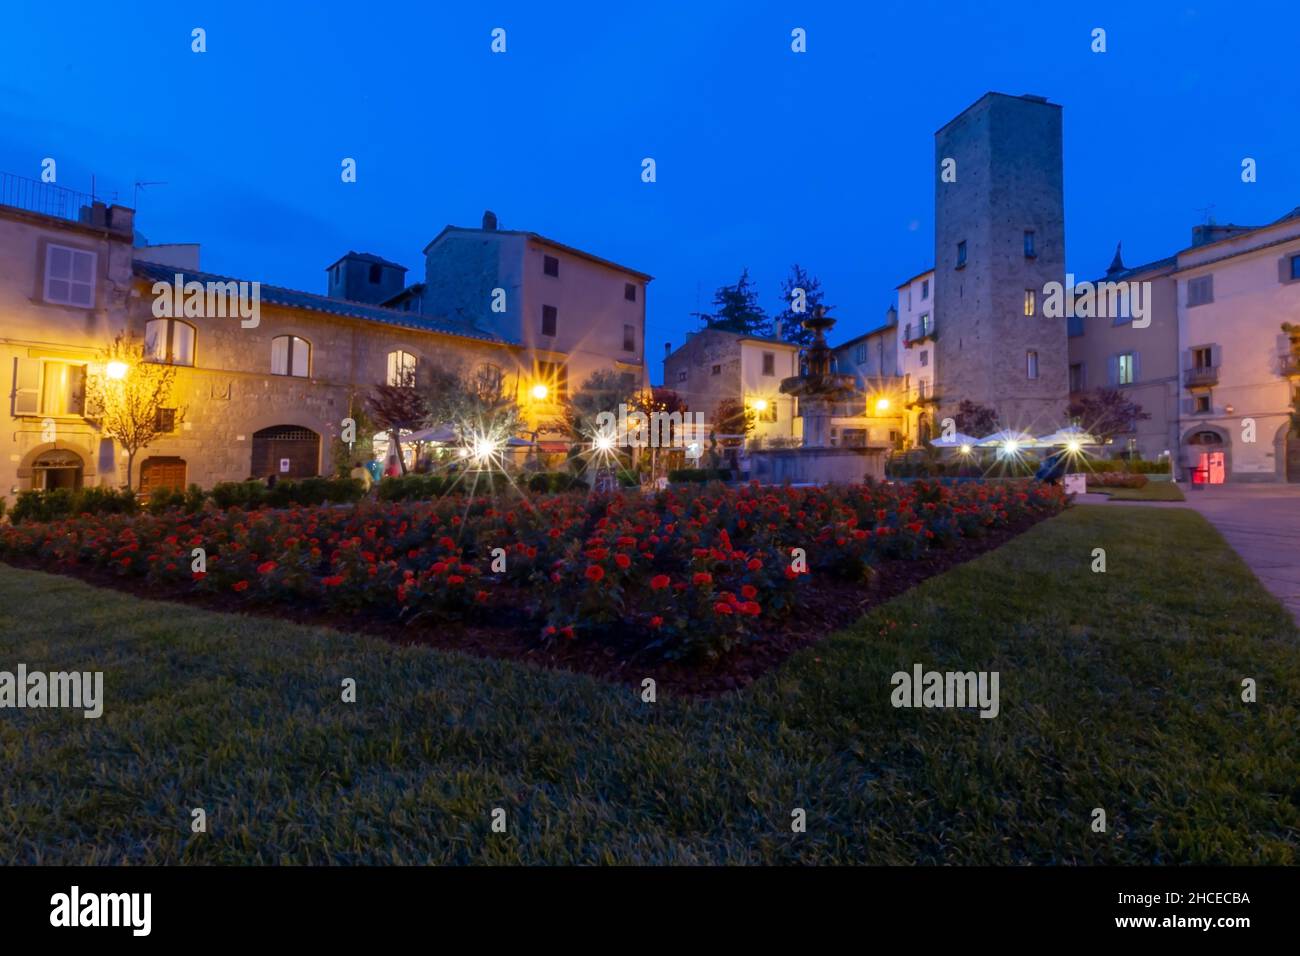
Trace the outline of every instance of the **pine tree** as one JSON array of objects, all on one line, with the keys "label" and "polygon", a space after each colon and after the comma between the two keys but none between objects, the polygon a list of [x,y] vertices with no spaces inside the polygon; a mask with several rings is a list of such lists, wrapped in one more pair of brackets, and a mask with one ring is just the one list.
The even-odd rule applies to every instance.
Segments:
[{"label": "pine tree", "polygon": [[[819,280],[806,272],[797,262],[791,268],[789,276],[783,281],[781,294],[784,310],[776,317],[780,324],[780,338],[804,348],[810,347],[814,339],[814,333],[803,327],[802,322],[813,314],[818,305],[823,305],[824,294]],[[825,306],[829,312],[834,306]]]},{"label": "pine tree", "polygon": [[759,303],[757,291],[745,268],[736,284],[719,287],[715,293],[713,313],[692,313],[706,323],[707,327],[752,336],[771,336],[771,321]]}]

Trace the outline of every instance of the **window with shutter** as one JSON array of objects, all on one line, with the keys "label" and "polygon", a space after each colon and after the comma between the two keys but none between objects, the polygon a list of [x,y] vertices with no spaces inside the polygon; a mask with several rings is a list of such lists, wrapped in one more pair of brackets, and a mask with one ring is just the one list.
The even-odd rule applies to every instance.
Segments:
[{"label": "window with shutter", "polygon": [[14,386],[12,412],[14,416],[39,414],[40,404],[40,386],[41,364],[38,360],[15,357],[14,362]]},{"label": "window with shutter", "polygon": [[45,261],[44,291],[43,296],[46,302],[89,308],[94,305],[94,279],[97,257],[95,253],[50,243],[46,248]]}]

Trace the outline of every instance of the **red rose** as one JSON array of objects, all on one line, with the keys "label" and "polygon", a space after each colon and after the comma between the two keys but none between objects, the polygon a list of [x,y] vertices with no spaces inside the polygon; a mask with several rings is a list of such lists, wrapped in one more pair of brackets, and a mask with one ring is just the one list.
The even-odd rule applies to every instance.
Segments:
[{"label": "red rose", "polygon": [[754,586],[746,584],[742,586],[741,591],[742,594],[746,599],[751,600],[755,598],[757,594],[757,590]]},{"label": "red rose", "polygon": [[657,615],[650,618],[649,623],[649,627],[652,629],[657,629],[662,626],[663,621],[662,617]]},{"label": "red rose", "polygon": [[761,569],[762,563],[759,559],[753,558],[748,561],[747,566],[748,570],[753,571],[757,571]]},{"label": "red rose", "polygon": [[668,575],[660,574],[652,577],[650,583],[652,590],[660,590],[667,587],[670,583],[670,579]]},{"label": "red rose", "polygon": [[712,575],[707,572],[698,572],[694,574],[692,581],[695,585],[700,586],[711,584],[713,580]]},{"label": "red rose", "polygon": [[239,592],[243,592],[249,587],[249,583],[245,580],[240,580],[232,586],[234,591]]},{"label": "red rose", "polygon": [[615,556],[615,562],[619,568],[625,570],[630,566],[631,562],[630,558],[626,555],[620,553]]},{"label": "red rose", "polygon": [[597,565],[589,565],[585,572],[585,577],[594,583],[602,580],[605,575],[604,569]]},{"label": "red rose", "polygon": [[732,607],[729,603],[720,601],[713,606],[716,613],[724,615],[731,615],[733,611]]},{"label": "red rose", "polygon": [[758,616],[761,612],[761,606],[757,603],[753,601],[748,601],[740,606],[740,610],[745,614],[752,616]]},{"label": "red rose", "polygon": [[459,575],[451,575],[446,579],[449,586],[458,586],[464,583],[464,578]]}]

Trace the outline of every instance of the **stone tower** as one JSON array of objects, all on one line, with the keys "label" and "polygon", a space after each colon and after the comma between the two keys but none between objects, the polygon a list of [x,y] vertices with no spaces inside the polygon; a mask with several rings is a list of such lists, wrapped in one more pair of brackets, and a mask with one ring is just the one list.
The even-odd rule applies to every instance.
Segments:
[{"label": "stone tower", "polygon": [[1064,224],[1061,108],[1041,97],[988,93],[935,133],[935,266],[936,360],[940,375],[936,423],[956,413],[959,403],[966,398],[997,409],[1000,427],[1016,427],[1038,434],[1062,425],[1068,394],[1067,319],[1042,316],[1047,283],[1064,283]]}]

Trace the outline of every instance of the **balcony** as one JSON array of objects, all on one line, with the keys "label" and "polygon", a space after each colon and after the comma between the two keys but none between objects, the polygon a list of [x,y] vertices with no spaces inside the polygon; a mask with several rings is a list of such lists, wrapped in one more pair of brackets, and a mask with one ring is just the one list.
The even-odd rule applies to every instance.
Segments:
[{"label": "balcony", "polygon": [[1280,374],[1288,378],[1300,378],[1300,352],[1296,352],[1292,351],[1285,354],[1280,357]]},{"label": "balcony", "polygon": [[1184,370],[1184,387],[1190,389],[1204,387],[1212,387],[1218,384],[1219,375],[1217,366],[1199,366]]}]

